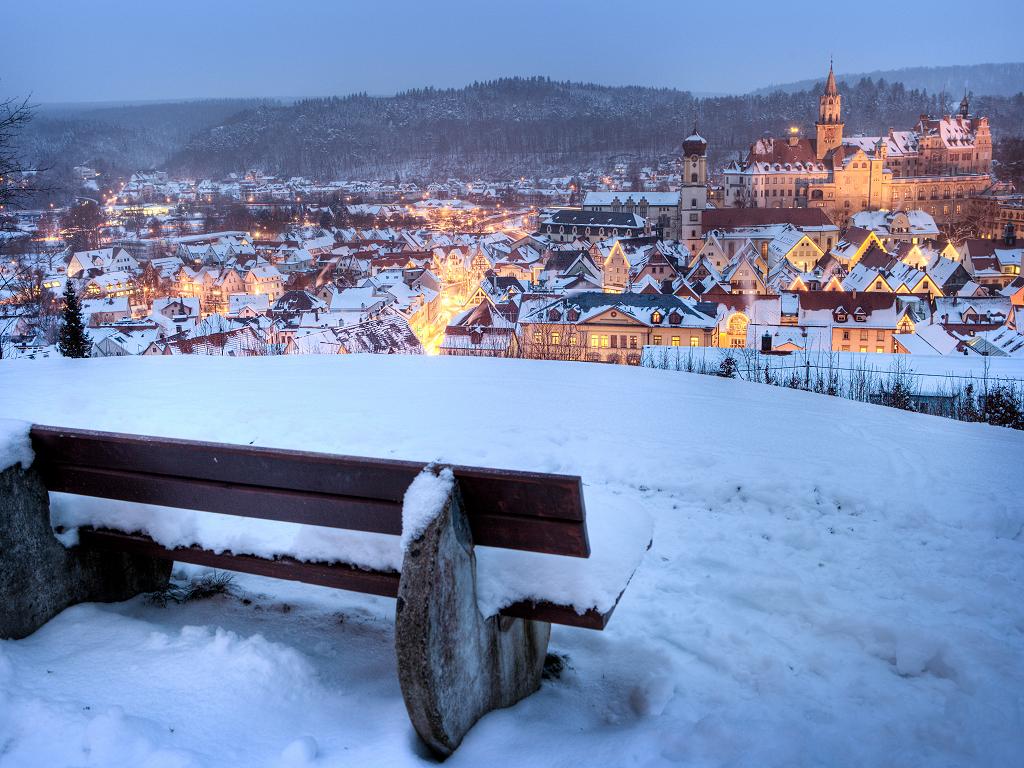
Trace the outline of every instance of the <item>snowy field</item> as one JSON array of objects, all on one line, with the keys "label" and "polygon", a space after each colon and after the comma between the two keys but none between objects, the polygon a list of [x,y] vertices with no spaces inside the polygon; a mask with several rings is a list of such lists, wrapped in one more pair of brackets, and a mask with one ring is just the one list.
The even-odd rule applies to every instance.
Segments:
[{"label": "snowy field", "polygon": [[[538,361],[342,356],[235,359],[195,357],[17,361],[0,363],[0,419],[352,454],[582,474],[589,516],[612,532],[595,542],[595,557],[609,556],[618,518],[632,548],[639,521],[653,520],[653,543],[605,632],[554,627],[550,650],[566,657],[566,671],[516,707],[484,717],[449,762],[452,766],[882,766],[1019,766],[1024,747],[1024,512],[1019,485],[1024,433],[920,415],[788,389],[671,371]],[[391,600],[251,577],[237,577],[233,595],[161,609],[143,601],[73,607],[26,640],[0,642],[0,766],[399,766],[429,764],[407,720],[394,668]]]}]

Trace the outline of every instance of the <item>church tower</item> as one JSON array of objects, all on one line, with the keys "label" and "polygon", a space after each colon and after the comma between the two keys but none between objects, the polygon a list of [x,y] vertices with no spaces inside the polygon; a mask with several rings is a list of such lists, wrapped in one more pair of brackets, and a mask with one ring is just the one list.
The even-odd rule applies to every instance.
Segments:
[{"label": "church tower", "polygon": [[680,222],[678,239],[684,242],[693,254],[697,253],[703,244],[702,215],[707,205],[707,142],[698,132],[695,124],[693,131],[683,142],[682,148],[683,154],[681,169],[680,204],[679,216]]},{"label": "church tower", "polygon": [[816,152],[817,159],[822,159],[832,150],[842,145],[843,124],[841,114],[841,96],[837,89],[833,68],[831,62],[825,89],[819,100],[819,118],[816,124],[817,133]]}]

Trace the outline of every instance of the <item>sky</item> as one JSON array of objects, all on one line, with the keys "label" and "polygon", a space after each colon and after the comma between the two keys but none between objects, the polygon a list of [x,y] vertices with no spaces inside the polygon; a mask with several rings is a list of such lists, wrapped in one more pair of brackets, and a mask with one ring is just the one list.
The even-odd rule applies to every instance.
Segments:
[{"label": "sky", "polygon": [[513,75],[544,75],[560,80],[675,87],[703,93],[742,93],[766,85],[822,76],[832,55],[839,74],[912,66],[1020,61],[1024,6],[1019,0],[918,0],[894,4],[743,0],[696,2],[689,0],[431,0],[167,0],[157,3],[140,0],[50,0],[46,3],[10,2],[4,12],[5,39],[0,54],[0,95],[30,95],[37,103],[145,100],[223,97],[292,97],[342,95],[354,92],[385,94],[421,86],[448,87]]}]

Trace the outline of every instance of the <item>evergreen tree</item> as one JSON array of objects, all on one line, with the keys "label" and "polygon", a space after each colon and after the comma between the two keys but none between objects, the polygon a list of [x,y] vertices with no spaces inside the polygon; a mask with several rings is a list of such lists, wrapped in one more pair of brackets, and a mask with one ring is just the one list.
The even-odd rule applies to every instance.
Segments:
[{"label": "evergreen tree", "polygon": [[970,422],[976,422],[981,421],[981,415],[978,409],[973,383],[968,383],[961,396],[959,404],[959,411],[958,418],[963,421]]},{"label": "evergreen tree", "polygon": [[897,378],[887,391],[883,391],[881,399],[883,405],[908,411],[916,411],[916,407],[910,390],[901,378]]},{"label": "evergreen tree", "polygon": [[86,358],[90,356],[90,343],[86,336],[79,301],[70,278],[66,284],[62,315],[62,323],[59,334],[58,346],[61,356],[71,358]]},{"label": "evergreen tree", "polygon": [[731,352],[722,359],[717,375],[721,377],[730,378],[736,378],[738,367],[736,359]]},{"label": "evergreen tree", "polygon": [[1008,387],[1004,385],[999,385],[992,388],[985,397],[982,412],[983,419],[990,424],[1018,429],[1024,429],[1024,413],[1022,413],[1021,404],[1015,393]]}]

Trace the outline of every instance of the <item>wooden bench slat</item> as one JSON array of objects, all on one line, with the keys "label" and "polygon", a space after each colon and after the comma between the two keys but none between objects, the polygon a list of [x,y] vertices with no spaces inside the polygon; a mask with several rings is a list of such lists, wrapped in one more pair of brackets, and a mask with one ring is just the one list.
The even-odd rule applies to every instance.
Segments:
[{"label": "wooden bench slat", "polygon": [[401,533],[401,507],[393,502],[310,493],[247,485],[60,464],[47,463],[39,467],[43,480],[49,490],[59,492],[263,519],[397,535]]},{"label": "wooden bench slat", "polygon": [[[406,489],[426,464],[418,462],[353,457],[309,452],[38,426],[32,428],[32,438],[37,457],[57,463],[170,475],[210,480],[401,502]],[[453,466],[469,514],[484,513],[583,521],[585,517],[580,477],[473,467]]]},{"label": "wooden bench slat", "polygon": [[[401,500],[408,485],[423,468],[423,464],[146,437],[36,426],[31,430],[37,465],[49,490],[128,501],[273,520],[396,535],[401,533]],[[476,544],[566,556],[586,557],[590,555],[580,477],[462,467],[453,467]]]},{"label": "wooden bench slat", "polygon": [[[80,545],[91,548],[102,548],[189,563],[226,570],[284,579],[387,597],[397,597],[400,576],[397,572],[364,570],[350,565],[306,562],[283,556],[272,559],[227,553],[217,553],[197,546],[171,549],[162,546],[148,536],[87,528],[79,530]],[[601,613],[593,609],[579,615],[573,607],[557,605],[549,602],[535,603],[524,601],[509,606],[501,611],[502,615],[518,618],[530,619],[596,630],[604,629],[614,609]]]},{"label": "wooden bench slat", "polygon": [[[401,535],[402,506],[392,502],[218,482],[58,464],[44,464],[41,468],[42,477],[49,490],[95,497],[197,510],[247,517],[383,534]],[[585,532],[580,523],[551,519],[511,517],[479,514],[469,519],[474,542],[479,545],[570,556],[590,551]]]}]

